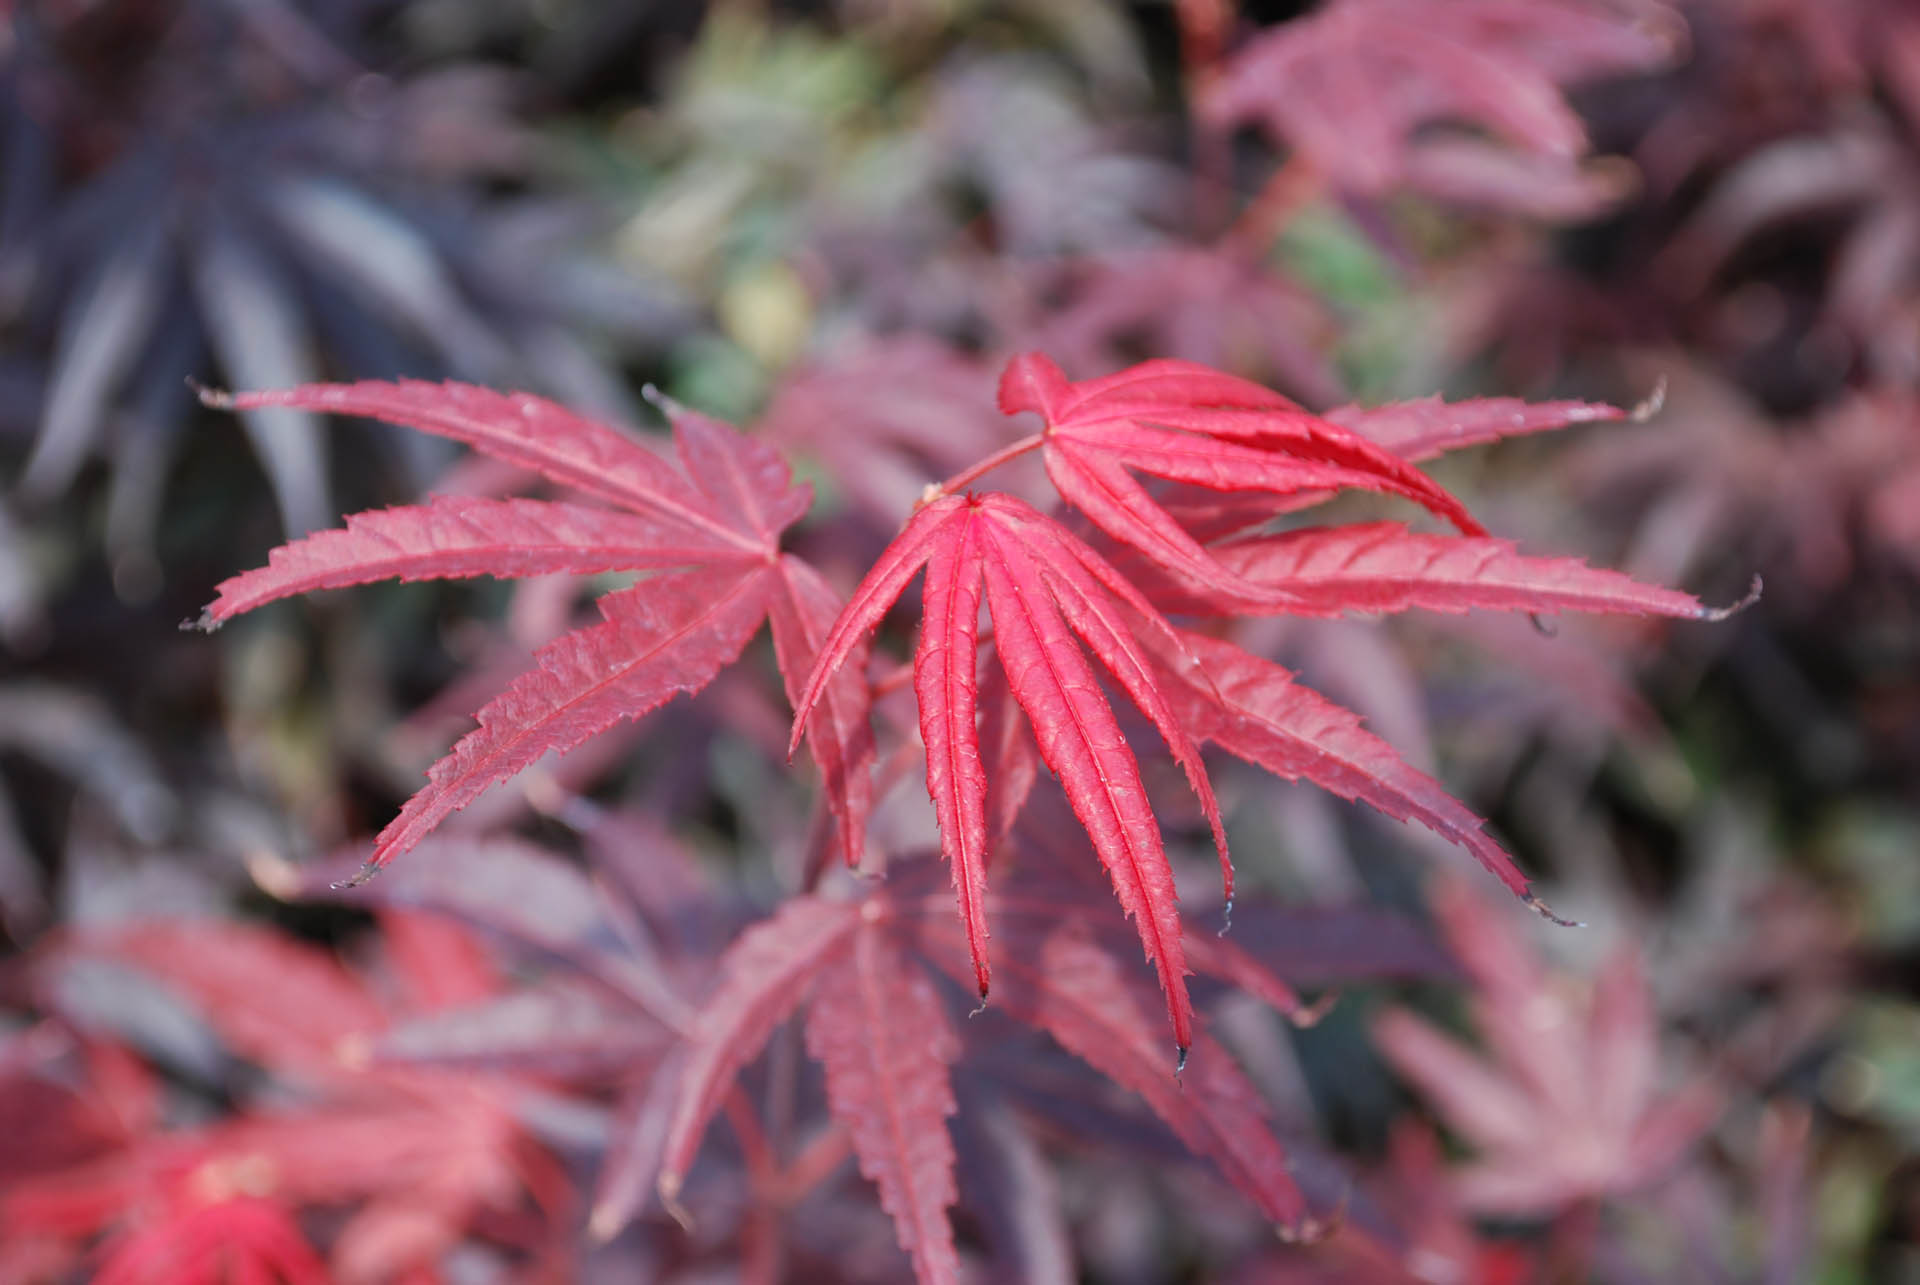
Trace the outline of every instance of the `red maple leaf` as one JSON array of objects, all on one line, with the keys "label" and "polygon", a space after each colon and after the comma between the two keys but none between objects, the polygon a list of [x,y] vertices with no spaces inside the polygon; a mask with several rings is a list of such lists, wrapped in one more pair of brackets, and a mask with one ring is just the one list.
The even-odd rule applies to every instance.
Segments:
[{"label": "red maple leaf", "polygon": [[995,622],[995,647],[1014,697],[1035,731],[1041,755],[1058,776],[1160,974],[1182,1061],[1191,1042],[1191,1021],[1171,868],[1135,760],[1074,634],[1079,636],[1165,737],[1203,803],[1231,886],[1220,814],[1195,747],[1170,707],[1123,612],[1156,624],[1165,643],[1178,649],[1177,635],[1152,606],[1099,555],[1063,527],[1012,496],[949,496],[922,507],[861,584],[827,640],[797,707],[795,745],[819,693],[922,567],[927,568],[926,616],[913,666],[929,785],[952,870],[979,993],[990,991],[985,901],[989,784],[980,756],[975,649],[983,600]]},{"label": "red maple leaf", "polygon": [[1513,926],[1466,887],[1445,884],[1434,902],[1448,942],[1477,988],[1472,1010],[1489,1048],[1484,1058],[1408,1011],[1391,1009],[1376,1021],[1375,1038],[1390,1062],[1431,1101],[1442,1119],[1475,1147],[1479,1157],[1455,1176],[1461,1203],[1482,1213],[1525,1216],[1560,1209],[1577,1200],[1635,1189],[1656,1180],[1711,1126],[1721,1110],[1720,1093],[1710,1080],[1697,1076],[1669,1094],[1659,1093],[1657,1021],[1645,978],[1631,950],[1619,949],[1602,965],[1585,997],[1547,971]]},{"label": "red maple leaf", "polygon": [[[706,1129],[742,1069],[758,1055],[777,1025],[804,1006],[808,1049],[826,1070],[828,1108],[850,1137],[862,1171],[873,1181],[922,1282],[961,1279],[947,1209],[957,1201],[954,1150],[945,1121],[955,1110],[949,1067],[961,1054],[947,1006],[928,975],[928,967],[969,985],[975,978],[971,944],[940,898],[917,890],[911,877],[853,903],[802,895],[741,935],[720,961],[721,984],[702,1010],[662,1145],[659,1187],[665,1201],[676,1202]],[[1205,1052],[1184,1084],[1166,1075],[1151,994],[1100,939],[1092,905],[1074,892],[1055,887],[1039,908],[995,893],[993,908],[1011,923],[998,998],[1003,1009],[1136,1094],[1191,1150],[1205,1158],[1287,1233],[1312,1229],[1258,1093],[1226,1052],[1199,1034]],[[1205,967],[1296,1014],[1302,1011],[1285,983],[1245,954],[1208,950]]]},{"label": "red maple leaf", "polygon": [[[1604,0],[1339,0],[1311,16],[1275,26],[1229,57],[1202,110],[1220,126],[1255,119],[1311,171],[1344,191],[1374,196],[1400,184],[1446,199],[1553,217],[1587,216],[1621,195],[1618,172],[1582,170],[1576,162],[1588,145],[1584,127],[1561,92],[1564,85],[1659,67],[1685,42],[1685,23],[1665,4],[1614,4]],[[1488,138],[1430,129],[1439,124],[1471,127]]]},{"label": "red maple leaf", "polygon": [[[320,951],[270,931],[215,921],[146,921],[78,936],[39,957],[37,977],[50,982],[77,961],[109,961],[137,969],[189,1003],[232,1051],[275,1077],[281,1091],[214,1125],[173,1131],[144,1128],[98,1156],[36,1174],[12,1186],[0,1203],[0,1240],[36,1240],[77,1247],[98,1239],[98,1280],[381,1280],[434,1262],[478,1221],[510,1227],[526,1196],[552,1218],[568,1198],[568,1181],[552,1159],[532,1144],[514,1111],[520,1085],[494,1077],[370,1065],[364,1051],[394,1019],[467,1003],[494,992],[499,982],[469,936],[444,921],[393,911],[383,916],[388,997]],[[349,1210],[332,1243],[330,1273],[310,1246],[297,1215],[316,1208]]]},{"label": "red maple leaf", "polygon": [[[202,395],[210,405],[235,408],[286,406],[370,416],[460,441],[618,510],[559,501],[441,496],[423,505],[355,514],[343,530],[322,532],[274,550],[267,566],[224,581],[199,623],[206,629],[279,597],[379,580],[637,571],[645,577],[598,600],[604,622],[566,634],[538,651],[535,665],[477,713],[480,725],[429,771],[429,781],[377,837],[361,878],[418,844],[441,820],[550,752],[564,752],[625,719],[637,718],[682,692],[697,692],[738,656],[764,619],[771,619],[777,658],[790,683],[807,672],[838,598],[808,563],[779,549],[779,536],[809,507],[810,489],[796,484],[778,453],[705,416],[666,402],[674,428],[678,468],[634,437],[527,394],[503,395],[464,385],[408,382],[309,386],[277,392]],[[813,744],[848,864],[858,863],[871,803],[868,691],[856,670],[830,687],[812,717]]]},{"label": "red maple leaf", "polygon": [[[986,871],[991,839],[1005,832],[1035,773],[1020,723],[1058,779],[1158,973],[1182,1063],[1193,1036],[1186,963],[1170,864],[1138,766],[1086,651],[1159,731],[1203,805],[1231,897],[1232,875],[1221,819],[1197,746],[1203,741],[1446,834],[1542,912],[1523,875],[1470,812],[1335,706],[1230,643],[1173,628],[1161,609],[1229,615],[1426,609],[1601,610],[1712,619],[1695,599],[1566,560],[1532,558],[1489,536],[1459,502],[1409,461],[1471,441],[1617,412],[1586,406],[1421,402],[1321,418],[1262,386],[1188,362],[1158,360],[1074,384],[1045,355],[1024,354],[1007,365],[998,400],[1007,414],[1038,412],[1045,426],[930,490],[836,618],[837,597],[815,570],[778,546],[809,500],[777,453],[721,424],[671,405],[678,467],[626,435],[532,397],[416,383],[317,387],[207,399],[228,406],[294,405],[375,415],[453,438],[619,509],[524,499],[451,498],[370,515],[276,551],[267,567],[222,584],[206,625],[286,594],[380,578],[636,570],[643,579],[600,600],[604,623],[559,637],[492,703],[377,840],[364,874],[416,844],[444,817],[511,773],[712,680],[769,615],[780,668],[796,713],[790,748],[811,739],[846,861],[859,861],[872,792],[866,637],[924,567],[926,617],[912,665],[928,779],[978,991],[990,989]],[[1059,494],[1142,569],[1138,585],[1060,523],[1008,495],[957,493],[989,469],[1037,449]],[[1240,535],[1265,519],[1353,488],[1412,501],[1455,526],[1459,536],[1424,534],[1394,523]],[[982,606],[991,614],[1000,673],[982,700],[976,662]],[[1162,505],[1135,474],[1216,497],[1212,509]]]},{"label": "red maple leaf", "polygon": [[[1046,428],[933,489],[859,586],[819,651],[816,668],[796,701],[795,747],[818,697],[924,566],[924,618],[913,669],[932,797],[981,996],[990,988],[985,905],[990,779],[983,765],[976,658],[983,600],[993,620],[993,645],[1012,696],[1093,844],[1159,975],[1183,1063],[1192,1020],[1171,870],[1138,767],[1081,649],[1083,643],[1161,733],[1204,805],[1231,895],[1231,865],[1195,736],[1291,778],[1303,776],[1343,796],[1422,823],[1461,845],[1544,915],[1525,877],[1469,810],[1360,726],[1356,716],[1295,683],[1285,671],[1231,644],[1171,627],[1143,587],[1169,609],[1227,615],[1269,612],[1315,615],[1406,609],[1604,610],[1704,619],[1718,616],[1689,595],[1644,585],[1569,559],[1530,558],[1485,534],[1460,503],[1391,449],[1257,385],[1183,361],[1152,361],[1100,379],[1070,384],[1048,358],[1028,353],[1011,361],[1000,384],[1003,411],[1041,413]],[[1231,531],[1345,488],[1408,498],[1454,523],[1461,536],[1427,535],[1393,523],[1302,530],[1208,545],[1132,476],[1132,471],[1221,494],[1213,529]],[[1351,415],[1401,439],[1410,455],[1581,417],[1587,407],[1450,406],[1431,401]],[[1038,448],[1061,495],[1146,570],[1138,587],[1066,528],[1006,495],[949,494],[1007,458]],[[1001,754],[1011,721],[998,701],[989,704],[991,746]]]}]

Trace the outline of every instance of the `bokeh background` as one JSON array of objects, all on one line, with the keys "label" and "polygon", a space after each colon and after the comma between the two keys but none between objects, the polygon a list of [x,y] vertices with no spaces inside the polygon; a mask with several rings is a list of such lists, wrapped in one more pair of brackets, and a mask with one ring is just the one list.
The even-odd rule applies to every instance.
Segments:
[{"label": "bokeh background", "polygon": [[[210,637],[182,632],[217,584],[288,537],[431,490],[500,493],[521,479],[412,434],[291,412],[209,413],[189,389],[416,375],[532,390],[616,422],[655,427],[644,383],[779,442],[819,489],[807,550],[850,586],[924,487],[1013,435],[991,400],[1006,355],[1041,347],[1080,379],[1150,356],[1189,357],[1265,381],[1316,407],[1420,396],[1593,397],[1650,413],[1453,456],[1435,469],[1501,535],[1729,602],[1762,574],[1762,601],[1726,623],[1658,628],[1470,616],[1269,623],[1253,636],[1476,806],[1583,930],[1554,930],[1471,880],[1433,882],[1438,845],[1310,790],[1222,772],[1244,879],[1272,909],[1240,926],[1293,979],[1341,998],[1305,1032],[1227,997],[1214,1013],[1331,1207],[1350,1208],[1386,1256],[1277,1245],[1118,1102],[1064,1125],[1043,1099],[982,1091],[974,1140],[991,1153],[956,1218],[978,1280],[1920,1281],[1920,11],[1902,0],[1157,0],[732,0],[44,0],[8,7],[0,36],[0,1243],[0,1280],[152,1279],[169,1243],[248,1245],[208,1280],[903,1279],[907,1261],[851,1162],[770,1216],[741,1190],[689,1235],[620,1178],[658,1037],[502,1006],[567,990],[558,916],[666,915],[683,970],[791,888],[807,831],[809,785],[784,769],[778,688],[742,677],[513,783],[462,817],[438,868],[373,907],[303,876],[383,823],[486,696],[583,610],[592,585],[563,580],[379,586],[273,608]],[[531,1072],[502,1048],[592,1032]],[[567,854],[532,870],[503,833]]]}]

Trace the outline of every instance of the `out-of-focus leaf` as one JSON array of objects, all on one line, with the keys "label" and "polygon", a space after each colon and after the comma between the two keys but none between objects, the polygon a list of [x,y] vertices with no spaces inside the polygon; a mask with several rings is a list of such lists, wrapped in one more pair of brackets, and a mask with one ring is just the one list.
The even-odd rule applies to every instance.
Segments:
[{"label": "out-of-focus leaf", "polygon": [[[313,345],[305,323],[290,298],[290,288],[270,262],[233,223],[215,221],[202,228],[193,263],[193,282],[213,347],[228,378],[243,387],[288,387],[308,383],[317,377]],[[307,411],[290,407],[261,407],[243,411],[243,421],[272,485],[285,530],[297,536],[325,525],[334,514],[316,418]]]},{"label": "out-of-focus leaf", "polygon": [[1511,924],[1463,885],[1445,884],[1437,908],[1449,942],[1481,993],[1473,1008],[1492,1055],[1483,1059],[1421,1019],[1397,1009],[1376,1020],[1375,1037],[1387,1058],[1431,1100],[1445,1121],[1475,1145],[1480,1156],[1456,1178],[1463,1204],[1480,1211],[1523,1216],[1563,1206],[1574,1199],[1638,1189],[1658,1180],[1719,1116],[1720,1090],[1705,1078],[1695,1078],[1669,1095],[1658,1092],[1657,1024],[1645,978],[1631,953],[1616,951],[1594,979],[1590,995],[1580,1003],[1555,988],[1540,961]]},{"label": "out-of-focus leaf", "polygon": [[[363,193],[338,181],[316,178],[282,178],[266,192],[268,206],[284,226],[377,307],[400,319],[422,338],[439,348],[453,370],[483,381],[503,380],[512,364],[504,345],[476,317],[425,236]],[[244,387],[289,387],[312,378],[248,378],[235,373],[234,380]]]},{"label": "out-of-focus leaf", "polygon": [[122,379],[129,373],[154,328],[162,300],[171,218],[162,210],[140,223],[99,269],[87,291],[75,299],[65,320],[35,447],[19,484],[25,494],[42,500],[63,491],[85,461],[87,451],[101,437],[107,408]]},{"label": "out-of-focus leaf", "polygon": [[149,845],[164,839],[174,823],[178,805],[173,792],[150,760],[145,749],[99,701],[89,695],[51,684],[27,681],[0,686],[0,745],[33,756],[77,783],[109,811],[128,836]]}]

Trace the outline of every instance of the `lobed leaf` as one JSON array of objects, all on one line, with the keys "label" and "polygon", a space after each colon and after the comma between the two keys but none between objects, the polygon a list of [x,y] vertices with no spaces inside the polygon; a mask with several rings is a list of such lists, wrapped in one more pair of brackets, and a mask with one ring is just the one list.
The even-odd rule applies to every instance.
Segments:
[{"label": "lobed leaf", "polygon": [[[1153,1023],[1145,1016],[1142,989],[1124,976],[1120,961],[1090,938],[1079,921],[1069,921],[1048,932],[1035,951],[1008,951],[1002,958],[1003,986],[998,1000],[1010,1015],[1051,1035],[1060,1045],[1142,1099],[1190,1150],[1213,1161],[1227,1178],[1283,1229],[1298,1229],[1306,1219],[1306,1204],[1290,1173],[1285,1154],[1271,1133],[1261,1098],[1224,1048],[1202,1035],[1200,1055],[1183,1079],[1167,1075]],[[959,968],[958,952],[941,949],[938,935],[930,939],[935,960],[950,971]]]},{"label": "lobed leaf", "polygon": [[[1219,491],[1264,491],[1284,497],[1321,488],[1354,488],[1401,496],[1421,505],[1468,534],[1486,533],[1462,504],[1404,459],[1339,425],[1299,411],[1278,413],[1196,408],[1157,408],[1129,417],[1125,423],[1108,418],[1065,426],[1049,436],[1058,446],[1102,451],[1142,472]],[[1305,466],[1324,465],[1325,473]]]},{"label": "lobed leaf", "polygon": [[1411,463],[1431,459],[1446,452],[1510,437],[1555,430],[1572,424],[1625,419],[1628,412],[1606,404],[1572,401],[1530,403],[1514,398],[1485,398],[1449,403],[1433,396],[1369,408],[1349,404],[1327,411],[1326,419],[1349,428]]},{"label": "lobed leaf", "polygon": [[1003,374],[997,404],[1007,416],[1032,410],[1051,424],[1088,411],[1114,412],[1115,407],[1173,405],[1283,411],[1300,409],[1292,400],[1262,385],[1193,362],[1176,359],[1152,359],[1106,376],[1070,383],[1053,360],[1038,352],[1024,352],[1011,359]]},{"label": "lobed leaf", "polygon": [[757,543],[734,528],[704,494],[678,475],[668,462],[637,441],[604,424],[578,416],[551,401],[524,393],[503,394],[467,384],[406,380],[395,382],[365,381],[353,384],[310,384],[288,389],[230,394],[202,392],[202,400],[216,407],[240,410],[278,406],[373,418],[456,440],[598,499],[682,525],[687,533],[741,548],[758,549]]},{"label": "lobed leaf", "polygon": [[894,1222],[901,1247],[911,1255],[918,1280],[924,1284],[960,1281],[960,1266],[946,1210],[958,1199],[955,1150],[945,1121],[957,1110],[949,1073],[961,1050],[941,997],[924,971],[909,965],[878,924],[862,923],[850,950],[826,968],[807,1014],[806,1039],[809,1052],[825,1068],[827,1097],[832,1114],[847,1130],[862,1171],[879,1188],[881,1203]]},{"label": "lobed leaf", "polygon": [[1101,379],[1072,384],[1046,356],[1031,352],[1012,359],[1003,375],[999,403],[1009,414],[1032,410],[1044,417],[1043,460],[1057,491],[1107,535],[1146,556],[1157,568],[1226,609],[1288,610],[1287,594],[1232,573],[1133,478],[1133,472],[1237,497],[1256,491],[1296,504],[1316,500],[1325,492],[1349,487],[1396,495],[1417,502],[1472,536],[1486,533],[1461,503],[1405,460],[1348,428],[1309,413],[1260,386],[1183,362],[1151,361]]},{"label": "lobed leaf", "polygon": [[393,578],[405,581],[487,575],[513,579],[555,573],[581,574],[724,562],[750,555],[738,548],[653,517],[536,500],[439,496],[423,505],[365,512],[347,517],[346,529],[323,531],[273,549],[267,565],[223,581],[199,623],[209,629],[265,603],[297,594]]},{"label": "lobed leaf", "polygon": [[476,715],[480,725],[429,771],[429,785],[414,795],[378,837],[366,868],[369,872],[418,844],[444,817],[470,803],[489,787],[525,769],[548,752],[565,752],[623,719],[637,718],[679,693],[697,691],[737,657],[765,614],[769,585],[766,570],[757,568],[719,580],[708,570],[664,573],[602,597],[598,603],[606,622],[562,636],[536,653],[536,668],[521,676]]},{"label": "lobed leaf", "polygon": [[674,1109],[666,1129],[658,1186],[664,1200],[672,1201],[677,1195],[707,1125],[738,1072],[759,1053],[775,1027],[800,1004],[815,976],[844,952],[861,919],[855,906],[804,896],[789,899],[773,916],[743,931],[721,961],[722,981],[702,1010],[690,1058],[678,1074]]},{"label": "lobed leaf", "polygon": [[[1225,899],[1230,907],[1234,893],[1233,871],[1220,810],[1199,751],[1163,695],[1153,673],[1151,656],[1132,636],[1119,599],[1176,651],[1180,649],[1178,635],[1142,595],[1092,550],[1062,528],[1033,512],[1021,530],[1035,539],[1035,548],[1053,556],[1034,559],[1034,567],[1046,580],[1064,617],[1158,730],[1200,802],[1210,827],[1221,866]],[[1012,503],[1003,500],[1002,507],[1012,509]]]},{"label": "lobed leaf", "polygon": [[914,684],[927,760],[926,777],[973,963],[978,991],[984,1000],[991,986],[985,913],[988,779],[982,763],[976,717],[977,703],[976,656],[986,518],[970,505],[929,557],[924,592],[924,619],[914,659]]},{"label": "lobed leaf", "polygon": [[888,612],[909,583],[947,535],[947,526],[958,518],[968,501],[961,497],[947,497],[921,508],[912,516],[855,589],[823,643],[795,707],[795,716],[788,754],[795,752],[808,726],[809,715],[831,679]]},{"label": "lobed leaf", "polygon": [[1172,874],[1133,754],[1035,564],[1021,550],[1017,534],[989,526],[984,567],[988,601],[996,632],[996,646],[1014,693],[1033,726],[1041,755],[1060,781],[1109,874],[1124,911],[1132,918],[1165,992],[1180,1058],[1183,1062],[1192,1040],[1192,1017]]},{"label": "lobed leaf", "polygon": [[1253,583],[1228,571],[1141,487],[1121,465],[1107,457],[1064,453],[1049,448],[1044,456],[1050,478],[1063,499],[1088,517],[1106,535],[1140,553],[1154,566],[1199,595],[1215,598],[1224,604],[1243,604],[1256,609],[1285,611],[1291,604],[1285,593]]},{"label": "lobed leaf", "polygon": [[[805,724],[811,749],[821,771],[823,792],[835,819],[841,852],[849,869],[859,867],[864,852],[866,831],[873,805],[872,768],[876,750],[870,722],[871,689],[865,677],[866,644],[857,640],[844,663],[829,676]],[[814,667],[841,606],[840,597],[810,564],[795,555],[785,554],[777,562],[768,606],[777,664],[791,705],[799,708],[802,680]]]},{"label": "lobed leaf", "polygon": [[667,401],[666,408],[674,428],[677,451],[683,467],[715,511],[730,515],[769,548],[776,545],[781,532],[804,515],[812,500],[811,486],[794,484],[790,466],[778,451],[711,417]]},{"label": "lobed leaf", "polygon": [[1398,820],[1414,820],[1465,848],[1516,895],[1545,913],[1510,856],[1484,830],[1484,822],[1428,776],[1407,764],[1390,744],[1363,729],[1359,716],[1295,682],[1291,673],[1232,644],[1189,632],[1183,634],[1189,650],[1202,661],[1197,675],[1163,664],[1163,671],[1183,685],[1168,684],[1183,715],[1201,738],[1289,780],[1304,778],[1346,799],[1364,802]]},{"label": "lobed leaf", "polygon": [[1284,589],[1295,601],[1294,614],[1337,615],[1345,611],[1394,612],[1414,607],[1455,613],[1477,608],[1534,612],[1568,610],[1668,616],[1686,619],[1715,619],[1720,614],[1686,593],[1636,581],[1624,574],[1591,567],[1578,559],[1521,555],[1509,541],[1417,533],[1398,523],[1372,523],[1303,529],[1215,546],[1213,552],[1222,564],[1240,575]]}]

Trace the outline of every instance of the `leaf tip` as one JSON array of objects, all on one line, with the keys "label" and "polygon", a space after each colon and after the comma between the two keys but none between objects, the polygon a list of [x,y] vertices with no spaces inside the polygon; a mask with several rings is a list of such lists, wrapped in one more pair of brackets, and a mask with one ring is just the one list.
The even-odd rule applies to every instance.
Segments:
[{"label": "leaf tip", "polygon": [[1183,1073],[1188,1063],[1190,1046],[1182,1044],[1176,1044],[1176,1064],[1175,1073],[1176,1077]]},{"label": "leaf tip", "polygon": [[216,617],[211,605],[202,610],[198,616],[182,620],[178,627],[183,632],[191,632],[212,633],[218,630],[224,622]]},{"label": "leaf tip", "polygon": [[646,382],[641,389],[641,397],[649,404],[657,409],[670,420],[686,413],[687,409],[684,404],[667,394],[651,382]]},{"label": "leaf tip", "polygon": [[1663,409],[1668,389],[1667,377],[1663,374],[1657,378],[1654,388],[1647,397],[1633,407],[1629,412],[1628,417],[1631,422],[1643,424],[1658,414]]},{"label": "leaf tip", "polygon": [[235,408],[236,398],[231,392],[203,385],[191,376],[184,381],[203,406],[213,409],[230,410]]},{"label": "leaf tip", "polygon": [[1583,928],[1588,926],[1585,921],[1580,921],[1564,918],[1555,913],[1538,895],[1528,894],[1523,899],[1526,905],[1542,917],[1559,926],[1571,928]]},{"label": "leaf tip", "polygon": [[1336,990],[1330,990],[1316,999],[1312,1003],[1295,1009],[1286,1015],[1289,1022],[1297,1029],[1309,1029],[1315,1026],[1328,1015],[1337,1004],[1340,992]]},{"label": "leaf tip", "polygon": [[1003,413],[1010,416],[1026,411],[1034,411],[1050,422],[1054,417],[1050,410],[1070,388],[1064,374],[1051,358],[1037,351],[1019,353],[1009,360],[998,385],[997,404]]},{"label": "leaf tip", "polygon": [[366,861],[356,873],[349,878],[331,883],[330,888],[337,891],[356,888],[366,883],[380,871],[381,864],[377,857]]},{"label": "leaf tip", "polygon": [[1748,592],[1740,599],[1726,606],[1715,608],[1703,607],[1697,619],[1712,623],[1718,623],[1746,610],[1758,602],[1762,596],[1763,582],[1762,576],[1756,573],[1753,578]]},{"label": "leaf tip", "polygon": [[682,1187],[682,1176],[677,1172],[667,1171],[661,1173],[656,1184],[656,1190],[666,1211],[684,1232],[691,1233],[694,1227],[694,1221],[690,1213],[677,1197]]},{"label": "leaf tip", "polygon": [[1234,906],[1234,899],[1230,894],[1224,901],[1222,916],[1222,926],[1216,931],[1216,937],[1224,938],[1230,933],[1232,926],[1232,917]]},{"label": "leaf tip", "polygon": [[618,1207],[608,1201],[595,1206],[590,1213],[587,1226],[588,1237],[597,1245],[604,1245],[612,1241],[625,1226],[626,1219]]},{"label": "leaf tip", "polygon": [[278,854],[267,850],[257,850],[246,855],[242,861],[247,873],[257,887],[278,901],[288,902],[298,899],[303,889],[303,882],[294,864]]}]

